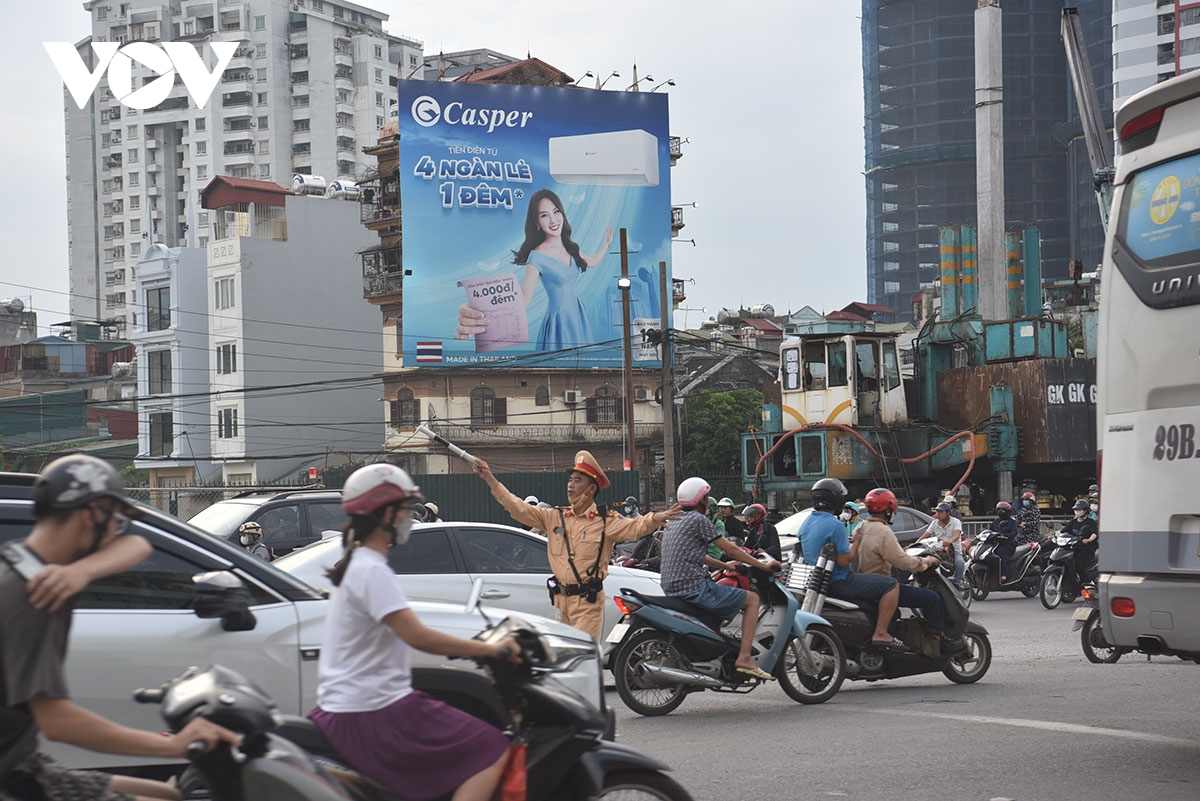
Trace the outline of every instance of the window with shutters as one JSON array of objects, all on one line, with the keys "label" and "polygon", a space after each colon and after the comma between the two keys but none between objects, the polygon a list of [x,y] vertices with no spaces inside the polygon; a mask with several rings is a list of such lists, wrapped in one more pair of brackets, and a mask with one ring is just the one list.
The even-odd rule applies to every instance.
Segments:
[{"label": "window with shutters", "polygon": [[419,406],[419,401],[413,397],[412,389],[399,389],[396,399],[390,402],[390,425],[395,428],[404,429],[414,429],[420,423]]},{"label": "window with shutters", "polygon": [[624,423],[624,405],[623,398],[615,387],[607,384],[596,389],[594,395],[586,399],[586,419],[588,423],[599,425],[615,425]]},{"label": "window with shutters", "polygon": [[507,424],[506,398],[496,396],[495,391],[488,387],[479,387],[471,391],[470,400],[470,422],[473,427],[482,426],[498,426]]}]

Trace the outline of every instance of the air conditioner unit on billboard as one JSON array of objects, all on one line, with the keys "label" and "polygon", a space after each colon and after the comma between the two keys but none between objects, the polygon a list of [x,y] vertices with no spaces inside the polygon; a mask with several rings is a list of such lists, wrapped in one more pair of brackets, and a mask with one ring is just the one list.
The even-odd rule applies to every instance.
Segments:
[{"label": "air conditioner unit on billboard", "polygon": [[549,169],[553,178],[561,183],[636,186],[657,186],[659,182],[658,142],[655,136],[643,130],[638,129],[549,138]]},{"label": "air conditioner unit on billboard", "polygon": [[581,391],[577,390],[566,390],[563,397],[566,404],[578,404],[581,399]]}]

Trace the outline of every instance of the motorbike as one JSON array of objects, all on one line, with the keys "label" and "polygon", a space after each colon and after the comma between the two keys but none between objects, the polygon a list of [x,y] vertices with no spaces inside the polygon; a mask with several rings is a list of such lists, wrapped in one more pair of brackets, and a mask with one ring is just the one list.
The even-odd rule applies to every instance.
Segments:
[{"label": "motorbike", "polygon": [[1038,543],[1029,543],[1018,546],[1005,571],[1005,580],[1001,581],[1002,558],[995,552],[1001,536],[990,529],[980,533],[971,549],[965,572],[965,580],[969,583],[972,596],[976,601],[985,600],[991,592],[1018,591],[1028,598],[1037,597],[1045,549]]},{"label": "motorbike", "polygon": [[[737,670],[734,662],[740,649],[742,614],[738,615],[727,625],[716,615],[679,597],[646,595],[623,587],[614,601],[624,618],[610,631],[607,641],[615,644],[611,666],[618,695],[631,710],[645,716],[666,715],[678,707],[689,694],[705,690],[747,694],[765,681]],[[846,661],[840,642],[826,620],[800,610],[798,601],[776,577],[745,565],[751,590],[761,598],[753,653],[759,667],[776,678],[790,699],[806,704],[822,703],[836,694],[846,676]]]},{"label": "motorbike", "polygon": [[1049,556],[1048,564],[1040,577],[1039,594],[1042,605],[1047,609],[1053,609],[1063,602],[1069,603],[1079,597],[1085,584],[1081,574],[1095,569],[1095,558],[1089,560],[1089,564],[1080,564],[1077,558],[1081,539],[1078,535],[1059,532],[1054,541],[1056,546]]},{"label": "motorbike", "polygon": [[942,575],[949,582],[964,606],[969,609],[973,600],[970,583],[967,579],[965,567],[963,580],[959,586],[955,587],[952,582],[955,571],[954,564],[954,553],[950,546],[932,537],[918,540],[905,549],[907,554],[915,558],[922,558],[928,556],[936,556],[940,562],[938,569]]},{"label": "motorbike", "polygon": [[[972,620],[960,594],[948,580],[942,568],[930,569],[911,576],[910,581],[937,592],[943,601],[947,637],[962,638],[967,647],[958,653],[944,654],[933,642],[909,651],[895,651],[872,646],[871,642],[877,610],[874,604],[840,599],[828,596],[836,555],[833,545],[826,545],[814,566],[794,564],[787,583],[792,590],[803,598],[802,609],[827,618],[847,655],[847,679],[873,681],[941,671],[952,683],[965,684],[977,682],[987,673],[993,655],[987,630]],[[918,616],[902,617],[899,610],[889,629],[899,630],[899,637],[912,648],[917,642],[910,632],[923,632],[923,623]],[[910,546],[910,556],[926,550],[923,544],[919,549]]]},{"label": "motorbike", "polygon": [[1084,585],[1080,591],[1085,602],[1074,610],[1073,616],[1073,631],[1081,631],[1081,643],[1084,654],[1088,661],[1098,664],[1111,664],[1116,662],[1125,654],[1131,652],[1132,648],[1111,645],[1105,640],[1100,621],[1099,604],[1099,597],[1094,585]]},{"label": "motorbike", "polygon": [[[524,745],[526,757],[526,799],[596,799],[613,792],[632,792],[670,801],[692,801],[688,792],[667,775],[668,766],[635,750],[602,739],[606,718],[594,705],[536,668],[553,654],[553,645],[514,616],[480,633],[479,638],[493,643],[512,635],[520,645],[523,663],[476,659],[492,680],[476,672],[447,669],[424,669],[426,692],[506,730],[515,743]],[[205,788],[213,801],[404,801],[355,771],[308,718],[277,714],[273,700],[244,676],[219,665],[192,667],[156,690],[138,690],[133,697],[140,703],[159,703],[164,722],[175,732],[200,715],[243,736],[240,745],[221,744],[206,753],[202,742],[188,749],[189,764],[178,784],[185,795]]]}]

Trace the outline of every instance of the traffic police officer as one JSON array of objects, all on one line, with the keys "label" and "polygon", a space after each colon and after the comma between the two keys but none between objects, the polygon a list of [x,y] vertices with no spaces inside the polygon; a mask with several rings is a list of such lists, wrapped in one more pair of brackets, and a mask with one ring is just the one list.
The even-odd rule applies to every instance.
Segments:
[{"label": "traffic police officer", "polygon": [[549,561],[553,575],[548,584],[552,601],[564,622],[589,634],[599,642],[602,635],[604,600],[603,584],[615,542],[637,539],[654,531],[661,525],[680,514],[682,509],[677,505],[666,511],[625,518],[610,510],[598,508],[595,502],[597,494],[610,486],[610,481],[590,452],[582,450],[577,453],[567,481],[568,507],[539,508],[530,505],[507,489],[493,474],[485,460],[476,457],[475,470],[491,489],[493,496],[517,522],[547,532]]}]

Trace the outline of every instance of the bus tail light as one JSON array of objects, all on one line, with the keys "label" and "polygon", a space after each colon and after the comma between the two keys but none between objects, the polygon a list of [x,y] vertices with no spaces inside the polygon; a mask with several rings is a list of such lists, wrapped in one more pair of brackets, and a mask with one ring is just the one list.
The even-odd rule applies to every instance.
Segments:
[{"label": "bus tail light", "polygon": [[1154,143],[1157,137],[1158,130],[1163,118],[1165,106],[1152,110],[1133,119],[1124,126],[1120,133],[1121,150],[1126,153],[1148,146]]},{"label": "bus tail light", "polygon": [[1113,615],[1117,617],[1126,618],[1132,618],[1136,611],[1134,602],[1131,598],[1118,597],[1112,599],[1110,603],[1110,608]]}]

